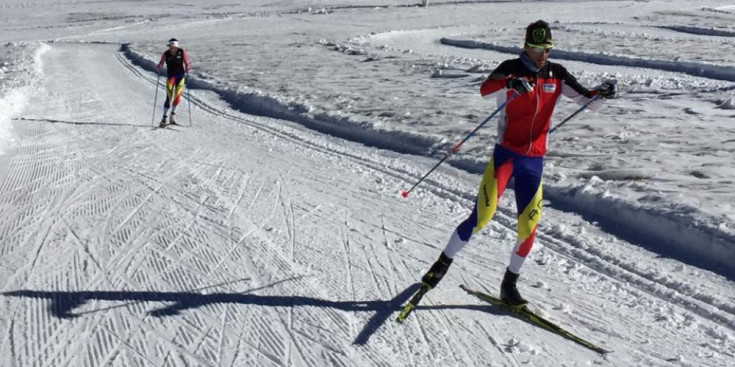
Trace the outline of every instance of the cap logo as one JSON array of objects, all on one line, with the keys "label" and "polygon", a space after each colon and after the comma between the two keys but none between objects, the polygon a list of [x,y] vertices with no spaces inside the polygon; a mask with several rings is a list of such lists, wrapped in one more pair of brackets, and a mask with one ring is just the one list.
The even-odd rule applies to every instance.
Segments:
[{"label": "cap logo", "polygon": [[545,41],[546,39],[546,30],[542,28],[538,28],[533,30],[532,35],[534,43],[541,43]]}]

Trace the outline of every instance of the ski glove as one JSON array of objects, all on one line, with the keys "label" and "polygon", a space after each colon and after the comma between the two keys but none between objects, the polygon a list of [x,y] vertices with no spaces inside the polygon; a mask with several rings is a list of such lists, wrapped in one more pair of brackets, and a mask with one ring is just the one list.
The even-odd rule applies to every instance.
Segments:
[{"label": "ski glove", "polygon": [[607,80],[602,83],[598,89],[598,93],[600,97],[606,99],[610,99],[615,97],[617,92],[617,84],[615,80]]},{"label": "ski glove", "polygon": [[519,94],[524,94],[532,91],[534,86],[524,78],[520,77],[512,77],[508,79],[506,86],[509,89],[513,89]]}]

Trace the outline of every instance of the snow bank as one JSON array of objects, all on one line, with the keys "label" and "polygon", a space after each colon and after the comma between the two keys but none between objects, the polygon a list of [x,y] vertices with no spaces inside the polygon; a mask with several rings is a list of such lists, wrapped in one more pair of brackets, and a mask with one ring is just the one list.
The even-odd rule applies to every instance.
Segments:
[{"label": "snow bank", "polygon": [[16,117],[26,106],[33,89],[36,87],[42,72],[41,56],[50,49],[49,45],[34,43],[7,43],[0,48],[0,154],[5,154],[8,144],[12,139],[12,118]]},{"label": "snow bank", "polygon": [[[432,147],[442,142],[440,138],[429,136],[396,131],[383,130],[363,121],[355,121],[349,118],[325,113],[313,114],[309,106],[278,99],[255,90],[251,90],[245,87],[235,90],[218,86],[209,82],[190,77],[187,85],[194,89],[203,89],[213,91],[217,93],[234,108],[248,114],[270,117],[294,122],[323,133],[361,143],[370,146],[408,154],[427,155],[433,151]],[[132,50],[128,44],[123,44],[120,49],[133,63],[149,71],[155,71],[156,63],[144,55]]]},{"label": "snow bank", "polygon": [[684,206],[670,207],[661,203],[655,198],[642,198],[636,203],[616,198],[594,189],[595,181],[603,181],[594,176],[585,186],[571,188],[546,185],[544,195],[556,209],[572,211],[581,215],[588,221],[595,222],[607,232],[632,243],[645,244],[647,249],[666,257],[673,258],[689,264],[713,271],[731,279],[735,278],[735,235],[719,228],[702,217],[697,209]]},{"label": "snow bank", "polygon": [[672,30],[674,31],[698,35],[712,36],[731,37],[735,37],[735,32],[732,31],[720,30],[713,28],[707,28],[687,26],[675,25],[669,26],[659,26],[659,28]]},{"label": "snow bank", "polygon": [[[694,62],[661,60],[636,58],[606,54],[592,54],[566,51],[555,49],[552,54],[555,59],[577,61],[603,65],[608,65],[623,66],[654,69],[658,70],[688,74],[693,76],[728,81],[735,81],[735,69],[730,67]],[[457,47],[473,49],[484,49],[516,55],[521,53],[522,49],[518,47],[501,45],[470,40],[460,40],[445,38],[441,38],[440,43],[447,45]]]},{"label": "snow bank", "polygon": [[18,115],[27,103],[28,97],[28,93],[22,89],[13,89],[6,93],[1,93],[0,100],[0,154],[5,154],[8,143],[12,138],[12,125],[11,118]]},{"label": "snow bank", "polygon": [[718,104],[717,108],[727,110],[735,110],[735,98],[731,98],[727,100],[726,100],[719,104]]},{"label": "snow bank", "polygon": [[735,5],[727,5],[729,6],[716,7],[718,8],[710,7],[702,7],[701,10],[707,12],[719,13],[726,14],[735,14]]}]

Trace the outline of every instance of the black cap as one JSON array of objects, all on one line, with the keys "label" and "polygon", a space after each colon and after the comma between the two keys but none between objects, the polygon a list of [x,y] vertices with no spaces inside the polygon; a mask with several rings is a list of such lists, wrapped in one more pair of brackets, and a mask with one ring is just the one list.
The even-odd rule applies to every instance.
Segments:
[{"label": "black cap", "polygon": [[548,24],[544,20],[539,20],[535,22],[528,25],[526,32],[525,43],[532,45],[552,45],[552,38],[551,31]]}]

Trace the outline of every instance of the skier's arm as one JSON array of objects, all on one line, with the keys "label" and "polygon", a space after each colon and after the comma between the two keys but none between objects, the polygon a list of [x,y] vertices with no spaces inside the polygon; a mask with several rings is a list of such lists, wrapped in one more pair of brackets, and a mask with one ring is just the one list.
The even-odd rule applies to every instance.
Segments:
[{"label": "skier's arm", "polygon": [[[574,76],[569,73],[563,68],[561,68],[562,72],[562,93],[569,98],[581,105],[584,105],[588,103],[597,96],[598,92],[597,90],[590,90],[580,84]],[[598,99],[588,105],[588,109],[594,110],[598,109],[602,104],[602,99]]]},{"label": "skier's arm", "polygon": [[188,75],[188,73],[190,69],[190,62],[188,57],[188,53],[184,50],[182,48],[183,59],[185,71]]},{"label": "skier's arm", "polygon": [[166,59],[165,54],[165,52],[164,52],[161,57],[159,62],[156,67],[157,70],[161,70]]},{"label": "skier's arm", "polygon": [[480,95],[486,98],[490,98],[499,91],[504,90],[507,86],[508,81],[510,72],[509,70],[509,65],[507,61],[505,61],[498,66],[488,77],[482,84],[480,88]]},{"label": "skier's arm", "polygon": [[480,90],[481,96],[488,98],[493,94],[497,92],[506,88],[507,80],[508,79],[507,75],[501,73],[495,72],[488,77],[482,84]]}]

